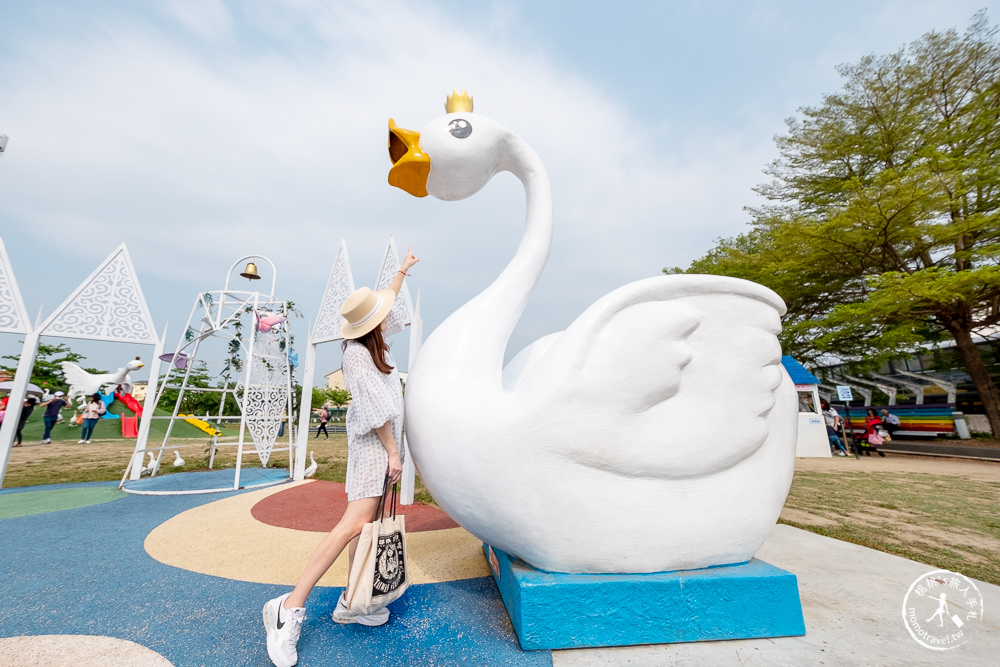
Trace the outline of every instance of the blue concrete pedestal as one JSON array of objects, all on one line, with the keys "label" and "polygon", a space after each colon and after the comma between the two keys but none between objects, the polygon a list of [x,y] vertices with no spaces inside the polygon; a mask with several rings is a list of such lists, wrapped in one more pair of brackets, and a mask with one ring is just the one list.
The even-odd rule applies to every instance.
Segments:
[{"label": "blue concrete pedestal", "polygon": [[523,649],[554,649],[703,641],[804,635],[805,629],[795,574],[756,559],[744,564],[695,570],[645,574],[570,574],[543,572],[484,543],[484,548],[504,603]]}]

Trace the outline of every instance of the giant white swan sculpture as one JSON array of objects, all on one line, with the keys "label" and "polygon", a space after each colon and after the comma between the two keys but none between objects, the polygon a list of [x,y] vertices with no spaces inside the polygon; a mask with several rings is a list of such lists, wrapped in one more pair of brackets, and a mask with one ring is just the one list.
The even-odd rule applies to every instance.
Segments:
[{"label": "giant white swan sculpture", "polygon": [[718,276],[690,275],[659,276],[626,285],[597,301],[564,331],[538,340],[502,367],[507,342],[547,261],[553,225],[549,179],[537,154],[512,131],[472,111],[471,97],[451,95],[444,114],[416,133],[389,123],[390,183],[418,196],[455,200],[472,196],[500,171],[510,171],[524,183],[527,200],[526,230],[513,258],[494,283],[447,318],[425,341],[409,373],[405,400],[409,443],[421,480],[444,510],[475,536],[545,571],[586,573],[637,573],[688,569],[749,561],[766,539],[783,505],[793,474],[797,403],[794,386],[780,364],[781,351],[776,336],[785,307],[779,296],[759,284]]}]

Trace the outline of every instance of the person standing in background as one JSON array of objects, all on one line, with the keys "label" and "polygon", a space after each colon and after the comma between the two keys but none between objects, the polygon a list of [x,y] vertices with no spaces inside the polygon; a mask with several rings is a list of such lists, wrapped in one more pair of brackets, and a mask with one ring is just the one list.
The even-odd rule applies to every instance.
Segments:
[{"label": "person standing in background", "polygon": [[24,401],[20,416],[19,417],[16,433],[16,442],[13,446],[19,447],[22,446],[22,430],[27,420],[33,411],[37,400],[33,395]]},{"label": "person standing in background", "polygon": [[106,411],[106,407],[99,394],[96,393],[91,396],[89,401],[82,411],[83,425],[80,438],[77,444],[90,444],[92,435],[97,423],[100,418]]},{"label": "person standing in background", "polygon": [[821,407],[826,426],[829,441],[831,445],[836,448],[836,454],[840,456],[847,456],[847,450],[839,434],[839,430],[841,422],[840,416],[827,400],[821,398]]},{"label": "person standing in background", "polygon": [[326,439],[329,439],[329,434],[327,430],[327,424],[329,420],[329,412],[324,405],[319,412],[320,425],[317,431],[316,438],[317,440],[321,431],[322,431],[326,437]]},{"label": "person standing in background", "polygon": [[40,407],[45,407],[46,409],[43,416],[44,428],[42,443],[47,444],[52,442],[51,437],[51,433],[52,429],[59,419],[61,410],[68,405],[63,391],[56,391],[53,398],[40,404]]}]

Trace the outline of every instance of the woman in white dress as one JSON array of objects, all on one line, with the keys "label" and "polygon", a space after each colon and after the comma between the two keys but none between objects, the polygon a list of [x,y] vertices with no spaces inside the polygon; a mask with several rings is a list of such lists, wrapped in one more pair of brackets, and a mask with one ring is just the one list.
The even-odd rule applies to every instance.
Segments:
[{"label": "woman in white dress", "polygon": [[[341,312],[345,319],[340,329],[344,340],[342,364],[345,382],[353,400],[347,410],[348,458],[346,484],[348,503],[345,514],[312,554],[293,591],[267,602],[263,610],[269,656],[277,667],[291,667],[297,663],[297,642],[305,614],[304,603],[315,585],[347,546],[349,550],[349,567],[353,563],[357,539],[366,523],[372,520],[388,474],[390,485],[400,479],[402,464],[398,444],[402,441],[403,403],[400,381],[393,358],[383,338],[403,330],[403,321],[389,314],[409,268],[419,261],[408,248],[406,257],[388,289],[374,292],[365,286],[345,299]],[[357,615],[347,611],[345,590],[338,602],[333,618],[335,622],[380,625],[388,621],[389,613],[387,607],[371,615]]]}]

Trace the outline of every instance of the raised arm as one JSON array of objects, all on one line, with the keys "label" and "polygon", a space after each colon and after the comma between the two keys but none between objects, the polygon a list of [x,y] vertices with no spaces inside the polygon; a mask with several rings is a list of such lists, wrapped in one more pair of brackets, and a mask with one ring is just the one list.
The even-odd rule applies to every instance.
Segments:
[{"label": "raised arm", "polygon": [[408,246],[407,253],[403,260],[401,269],[397,272],[389,286],[397,297],[403,283],[405,276],[409,269],[420,260],[412,254],[412,246]]}]

